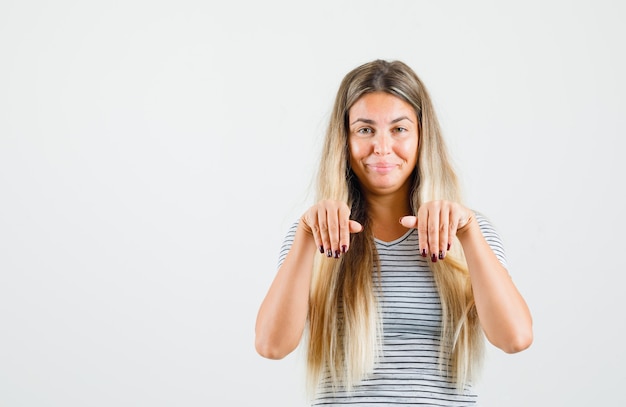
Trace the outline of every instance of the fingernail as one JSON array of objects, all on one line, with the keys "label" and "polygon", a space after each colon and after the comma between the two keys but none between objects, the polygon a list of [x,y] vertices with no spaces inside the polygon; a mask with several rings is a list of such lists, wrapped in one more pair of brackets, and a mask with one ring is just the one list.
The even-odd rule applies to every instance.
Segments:
[{"label": "fingernail", "polygon": [[327,252],[327,257],[329,257],[329,258],[333,256],[333,253],[331,249],[328,249]]},{"label": "fingernail", "polygon": [[422,249],[422,254],[421,252],[422,257],[427,257],[427,254],[425,249]]},{"label": "fingernail", "polygon": [[335,253],[335,258],[338,259],[340,257],[341,253],[339,250],[336,250]]},{"label": "fingernail", "polygon": [[443,260],[444,259],[444,255],[443,251],[440,251],[439,254],[439,256],[438,256],[440,260]]},{"label": "fingernail", "polygon": [[347,251],[347,245],[342,245],[342,253],[344,253],[344,255]]},{"label": "fingernail", "polygon": [[431,257],[431,261],[433,262],[437,262],[437,258],[436,254],[433,253]]},{"label": "fingernail", "polygon": [[322,254],[326,251],[324,251],[324,248],[321,244],[319,247],[320,254],[321,252]]},{"label": "fingernail", "polygon": [[447,251],[449,251],[451,247],[451,245],[449,242],[447,245]]}]

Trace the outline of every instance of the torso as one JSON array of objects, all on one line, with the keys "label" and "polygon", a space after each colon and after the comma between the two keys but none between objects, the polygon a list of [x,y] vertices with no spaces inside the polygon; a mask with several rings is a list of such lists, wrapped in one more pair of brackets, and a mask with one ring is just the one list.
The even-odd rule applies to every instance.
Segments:
[{"label": "torso", "polygon": [[371,375],[354,389],[351,395],[341,390],[333,394],[326,389],[320,392],[314,402],[314,406],[382,405],[397,404],[403,405],[416,404],[423,406],[474,406],[478,397],[469,385],[462,394],[456,392],[454,383],[446,379],[445,375],[439,368],[439,349],[442,317],[440,300],[434,279],[426,259],[420,256],[416,229],[405,230],[405,234],[398,239],[387,242],[376,240],[376,246],[380,260],[382,283],[382,292],[379,296],[379,305],[382,311],[383,327],[382,356]]},{"label": "torso", "polygon": [[[379,255],[382,281],[382,290],[378,298],[381,309],[383,326],[382,351],[383,356],[370,376],[355,388],[351,395],[341,390],[334,393],[323,385],[312,404],[316,406],[394,405],[449,406],[476,406],[478,396],[469,385],[462,394],[457,392],[454,385],[439,369],[439,349],[442,315],[438,292],[427,259],[420,256],[417,229],[405,230],[404,234],[394,240],[387,241],[376,239],[375,244]],[[501,240],[496,232],[484,217],[476,212],[476,219],[485,238],[500,261],[507,267]],[[295,221],[286,237],[279,258],[279,267],[291,246],[297,226]]]}]

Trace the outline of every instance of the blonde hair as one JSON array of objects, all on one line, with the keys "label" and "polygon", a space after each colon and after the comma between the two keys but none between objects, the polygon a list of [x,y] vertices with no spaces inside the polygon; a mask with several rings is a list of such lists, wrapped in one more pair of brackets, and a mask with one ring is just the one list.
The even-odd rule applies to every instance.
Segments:
[{"label": "blonde hair", "polygon": [[[457,178],[449,160],[447,151],[429,94],[413,70],[402,62],[376,60],[357,67],[345,76],[338,90],[325,137],[317,179],[317,200],[330,199],[346,202],[351,209],[351,218],[365,226],[363,232],[351,236],[350,250],[338,260],[317,255],[313,267],[307,329],[307,388],[312,395],[325,377],[329,377],[331,386],[350,389],[371,372],[379,355],[381,335],[381,316],[376,297],[380,275],[378,256],[370,226],[366,203],[361,194],[356,177],[349,168],[348,133],[347,119],[349,109],[359,98],[368,93],[382,91],[397,96],[414,107],[418,118],[420,135],[417,168],[413,171],[411,207],[415,214],[421,203],[433,200],[461,201]],[[458,239],[444,261],[429,263],[438,289],[442,308],[442,338],[440,350],[440,368],[461,388],[471,379],[482,352],[483,338],[477,315],[465,260]]]}]

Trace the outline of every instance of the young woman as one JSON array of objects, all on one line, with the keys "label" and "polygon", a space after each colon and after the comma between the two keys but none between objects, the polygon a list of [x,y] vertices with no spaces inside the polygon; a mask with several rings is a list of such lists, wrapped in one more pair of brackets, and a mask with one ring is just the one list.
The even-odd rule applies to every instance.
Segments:
[{"label": "young woman", "polygon": [[260,356],[281,360],[305,339],[307,348],[307,377],[313,405],[350,405],[412,404],[447,406],[474,405],[478,399],[470,383],[480,360],[484,337],[508,354],[526,349],[532,343],[532,322],[528,307],[509,276],[500,238],[485,217],[463,205],[459,188],[428,92],[413,70],[402,62],[377,60],[357,67],[345,76],[338,91],[323,148],[317,180],[317,201],[290,229],[281,252],[278,271],[259,310],[256,325],[256,348]]}]

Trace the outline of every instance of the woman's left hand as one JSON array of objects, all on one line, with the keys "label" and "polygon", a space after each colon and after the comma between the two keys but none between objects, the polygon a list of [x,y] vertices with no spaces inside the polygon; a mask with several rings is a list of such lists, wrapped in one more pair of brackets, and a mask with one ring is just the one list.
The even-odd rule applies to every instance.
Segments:
[{"label": "woman's left hand", "polygon": [[407,228],[417,228],[418,230],[420,253],[423,257],[430,257],[431,261],[443,260],[452,243],[455,235],[462,233],[465,230],[473,223],[474,215],[472,211],[460,204],[455,202],[442,200],[428,202],[421,205],[417,212],[417,216],[405,216],[400,219],[400,223]]}]

